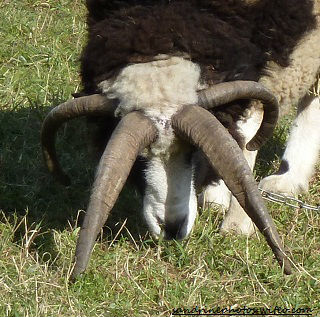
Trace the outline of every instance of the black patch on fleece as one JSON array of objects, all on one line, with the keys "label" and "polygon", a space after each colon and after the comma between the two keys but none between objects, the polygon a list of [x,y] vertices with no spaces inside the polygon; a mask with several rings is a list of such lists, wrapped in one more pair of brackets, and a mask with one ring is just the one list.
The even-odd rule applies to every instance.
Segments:
[{"label": "black patch on fleece", "polygon": [[258,80],[262,74],[266,62],[272,60],[284,67],[290,64],[290,55],[297,44],[304,34],[315,26],[316,21],[312,12],[313,6],[313,1],[307,0],[261,0],[253,5],[247,5],[241,0],[126,0],[87,0],[88,14],[88,41],[81,58],[81,72],[84,91],[90,94],[98,91],[97,84],[115,74],[123,67],[130,63],[133,57],[138,56],[150,57],[160,54],[175,54],[181,52],[189,54],[192,60],[201,66],[203,79],[212,84],[225,81],[237,80]]}]

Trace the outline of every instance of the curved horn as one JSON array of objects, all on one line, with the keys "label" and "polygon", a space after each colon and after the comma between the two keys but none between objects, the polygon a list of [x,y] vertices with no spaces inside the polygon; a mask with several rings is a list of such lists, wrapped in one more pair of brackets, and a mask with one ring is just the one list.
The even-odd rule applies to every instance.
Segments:
[{"label": "curved horn", "polygon": [[96,94],[94,95],[86,96],[70,100],[57,106],[51,110],[44,120],[41,131],[41,140],[43,156],[46,164],[49,170],[58,181],[65,185],[70,185],[70,178],[63,172],[56,155],[55,144],[55,138],[58,128],[67,121],[85,115],[98,115],[104,114],[113,115],[115,108],[114,102],[102,95]]},{"label": "curved horn", "polygon": [[255,136],[250,141],[247,145],[246,148],[251,151],[258,150],[261,146],[272,134],[277,122],[279,114],[279,106],[276,98],[269,90],[259,83],[252,81],[234,81],[232,82],[226,82],[215,85],[207,89],[201,90],[198,94],[200,106],[206,109],[210,109],[239,99],[256,99],[262,101],[264,113],[261,125]]},{"label": "curved horn", "polygon": [[212,166],[216,169],[240,204],[259,229],[263,234],[276,257],[279,263],[284,266],[284,272],[291,275],[291,267],[288,259],[286,255],[275,226],[265,206],[249,167],[238,145],[228,132],[218,120],[206,110],[196,106],[184,106],[181,111],[172,117],[172,127],[177,133],[201,149]]},{"label": "curved horn", "polygon": [[74,269],[72,275],[72,280],[86,269],[97,235],[106,221],[111,210],[127,178],[139,152],[153,142],[157,135],[157,131],[150,119],[137,112],[132,112],[125,116],[120,122],[114,131],[102,156],[98,167],[87,210],[77,243],[75,256],[76,260]]}]

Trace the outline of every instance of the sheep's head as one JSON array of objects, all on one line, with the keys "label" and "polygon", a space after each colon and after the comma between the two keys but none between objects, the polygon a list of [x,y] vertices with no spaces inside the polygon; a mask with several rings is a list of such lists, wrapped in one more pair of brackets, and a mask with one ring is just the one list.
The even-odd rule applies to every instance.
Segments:
[{"label": "sheep's head", "polygon": [[192,153],[195,148],[202,151],[211,165],[219,174],[238,201],[266,238],[280,264],[284,266],[285,273],[290,273],[290,266],[274,224],[264,205],[249,167],[237,143],[212,113],[207,110],[240,99],[260,99],[264,106],[264,115],[262,123],[257,133],[247,146],[249,150],[256,150],[272,133],[278,117],[278,105],[275,97],[258,83],[245,81],[228,82],[209,87],[201,86],[198,66],[183,57],[162,57],[150,62],[129,65],[113,78],[100,84],[101,94],[86,96],[69,101],[54,108],[45,119],[42,130],[42,144],[45,160],[50,171],[61,183],[68,184],[69,180],[62,170],[57,159],[54,144],[56,131],[63,122],[81,116],[120,116],[121,120],[111,137],[100,160],[88,207],[77,244],[74,277],[85,270],[97,235],[104,224],[121,190],[138,155],[144,155],[149,161],[145,175],[147,184],[144,200],[144,214],[151,233],[156,236],[163,234],[165,238],[183,239],[190,233],[196,216],[197,204],[193,180]]}]

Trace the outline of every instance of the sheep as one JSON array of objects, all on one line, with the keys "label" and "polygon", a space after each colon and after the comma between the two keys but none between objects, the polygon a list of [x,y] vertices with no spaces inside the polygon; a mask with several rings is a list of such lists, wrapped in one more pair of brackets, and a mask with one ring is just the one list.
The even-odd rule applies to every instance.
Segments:
[{"label": "sheep", "polygon": [[[290,99],[277,84],[273,86],[273,78],[279,79],[277,73],[293,72],[291,58],[309,37],[314,46],[315,31],[318,25],[315,9],[318,5],[317,1],[285,0],[126,0],[87,0],[88,16],[88,40],[81,57],[81,74],[83,89],[76,97],[54,108],[44,120],[41,136],[43,154],[50,172],[62,183],[68,185],[70,181],[59,164],[54,146],[56,130],[66,121],[81,116],[92,117],[98,128],[96,139],[100,141],[102,135],[108,142],[100,158],[87,210],[77,243],[73,279],[85,271],[96,239],[132,169],[144,169],[145,184],[143,202],[143,214],[152,236],[170,239],[182,239],[190,234],[197,212],[197,194],[203,187],[206,199],[218,188],[224,197],[231,192],[234,198],[235,212],[228,210],[236,216],[234,222],[241,227],[243,222],[253,221],[264,236],[286,274],[291,274],[290,263],[273,222],[262,200],[251,171],[256,152],[272,133],[278,119],[279,109],[278,99]],[[312,83],[310,78],[302,93],[297,93],[301,86],[291,88],[298,101]],[[306,63],[307,69],[313,68],[301,57],[297,57],[297,63]],[[228,214],[221,228],[226,227]],[[304,72],[305,64],[297,75]]]},{"label": "sheep", "polygon": [[[291,131],[279,169],[276,173],[263,179],[258,185],[261,189],[292,196],[308,191],[308,185],[313,174],[314,168],[320,153],[320,131],[319,127],[320,115],[319,96],[314,95],[309,92],[315,83],[320,72],[320,1],[314,0],[313,14],[316,18],[316,26],[305,35],[298,43],[296,47],[290,55],[290,64],[282,65],[274,61],[269,61],[265,67],[266,73],[258,80],[276,96],[280,104],[280,117],[286,115],[293,106],[297,106],[297,115],[292,125]],[[228,211],[221,226],[221,232],[227,232],[233,231],[250,236],[255,230],[251,220],[243,211],[235,199],[231,195],[221,179],[211,182],[203,192],[200,198],[201,204],[216,202],[223,206]],[[251,168],[254,168],[257,151],[248,152],[243,150]],[[244,131],[251,128],[249,123],[244,126],[239,126],[240,133],[246,134],[247,140],[251,137],[250,132]],[[254,105],[250,105],[255,109]]]}]

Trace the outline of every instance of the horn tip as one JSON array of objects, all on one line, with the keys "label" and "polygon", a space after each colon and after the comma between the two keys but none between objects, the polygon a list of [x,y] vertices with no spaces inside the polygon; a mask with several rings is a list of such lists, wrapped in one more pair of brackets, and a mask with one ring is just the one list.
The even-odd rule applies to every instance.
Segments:
[{"label": "horn tip", "polygon": [[83,274],[85,272],[87,265],[85,265],[84,266],[83,261],[79,261],[79,260],[76,255],[75,257],[75,261],[74,266],[72,270],[71,274],[69,278],[69,281],[72,283],[76,282]]},{"label": "horn tip", "polygon": [[80,271],[75,268],[77,267],[75,267],[71,274],[69,278],[69,282],[70,284],[74,284],[81,276],[83,272],[80,272]]},{"label": "horn tip", "polygon": [[279,264],[283,269],[284,274],[287,275],[291,275],[292,273],[292,268],[289,257],[286,254],[283,250],[284,249],[280,248],[276,247],[277,248],[273,248],[274,254]]},{"label": "horn tip", "polygon": [[290,275],[294,272],[292,272],[292,268],[290,264],[288,259],[287,258],[283,259],[284,274],[285,273],[286,275]]},{"label": "horn tip", "polygon": [[290,268],[286,268],[284,269],[284,273],[287,275],[291,275],[292,273],[292,271],[291,266]]}]

